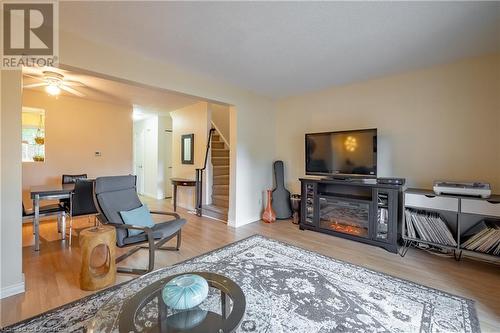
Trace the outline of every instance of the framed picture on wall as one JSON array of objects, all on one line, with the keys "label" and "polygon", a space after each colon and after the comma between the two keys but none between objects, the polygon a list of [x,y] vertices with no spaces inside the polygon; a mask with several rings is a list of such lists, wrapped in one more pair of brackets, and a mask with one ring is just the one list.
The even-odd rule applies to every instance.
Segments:
[{"label": "framed picture on wall", "polygon": [[194,134],[186,134],[181,136],[181,158],[182,164],[194,164]]}]

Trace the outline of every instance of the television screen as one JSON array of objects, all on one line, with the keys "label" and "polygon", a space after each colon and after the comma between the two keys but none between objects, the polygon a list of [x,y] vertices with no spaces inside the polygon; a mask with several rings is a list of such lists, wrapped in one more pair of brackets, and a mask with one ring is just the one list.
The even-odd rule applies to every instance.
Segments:
[{"label": "television screen", "polygon": [[359,130],[336,132],[324,133],[306,134],[305,138],[306,150],[306,174],[311,175],[334,175],[338,174],[353,175],[361,175],[376,176],[377,170],[377,129],[369,129],[367,130]]}]

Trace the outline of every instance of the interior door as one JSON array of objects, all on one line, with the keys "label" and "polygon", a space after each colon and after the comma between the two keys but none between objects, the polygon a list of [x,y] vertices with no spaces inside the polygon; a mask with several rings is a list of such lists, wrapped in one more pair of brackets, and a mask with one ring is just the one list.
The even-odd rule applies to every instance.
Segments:
[{"label": "interior door", "polygon": [[165,161],[164,165],[165,169],[164,171],[165,179],[165,196],[168,198],[172,197],[172,188],[171,184],[170,179],[172,176],[172,131],[170,130],[165,130],[164,141],[165,139]]},{"label": "interior door", "polygon": [[134,160],[135,174],[137,177],[137,190],[139,194],[144,194],[144,147],[145,141],[144,134],[144,128],[134,133]]}]

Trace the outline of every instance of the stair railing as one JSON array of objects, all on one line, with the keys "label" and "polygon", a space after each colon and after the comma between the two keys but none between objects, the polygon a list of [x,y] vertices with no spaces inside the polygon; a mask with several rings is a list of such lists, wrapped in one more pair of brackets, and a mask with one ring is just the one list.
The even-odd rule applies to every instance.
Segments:
[{"label": "stair railing", "polygon": [[206,169],[210,147],[212,135],[212,133],[216,130],[212,127],[209,131],[204,161],[203,168],[196,168],[196,185],[195,189],[196,189],[195,193],[196,197],[196,205],[195,212],[196,210],[196,215],[201,217],[202,215],[203,192],[203,173]]}]

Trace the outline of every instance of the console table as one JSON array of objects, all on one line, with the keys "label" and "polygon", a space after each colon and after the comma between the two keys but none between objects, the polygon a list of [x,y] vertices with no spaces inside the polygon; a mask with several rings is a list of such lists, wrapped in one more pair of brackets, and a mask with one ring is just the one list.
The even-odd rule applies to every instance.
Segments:
[{"label": "console table", "polygon": [[476,251],[467,250],[463,246],[463,236],[466,231],[477,223],[485,219],[500,220],[500,195],[493,195],[486,199],[467,196],[451,195],[436,195],[432,190],[418,189],[408,189],[405,193],[404,199],[406,207],[425,211],[438,213],[441,218],[445,221],[453,236],[457,244],[456,246],[452,246],[410,237],[407,231],[407,222],[405,218],[402,230],[403,248],[400,254],[404,256],[408,248],[420,244],[425,244],[432,247],[452,250],[456,259],[459,260],[463,254],[473,257],[477,257],[495,262],[500,263],[500,257]]},{"label": "console table", "polygon": [[398,250],[398,239],[401,232],[401,224],[403,213],[402,208],[404,185],[378,184],[375,179],[373,183],[367,183],[360,180],[344,180],[308,178],[301,178],[301,218],[299,226],[301,230],[311,230],[329,234],[381,247],[396,254]]},{"label": "console table", "polygon": [[170,178],[171,182],[173,186],[173,206],[174,212],[176,212],[177,200],[177,190],[178,186],[185,186],[194,187],[196,186],[196,182],[195,180],[179,178]]}]

